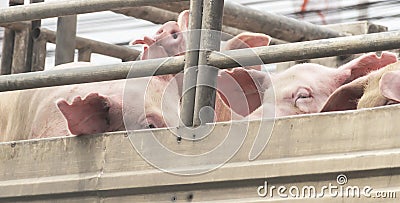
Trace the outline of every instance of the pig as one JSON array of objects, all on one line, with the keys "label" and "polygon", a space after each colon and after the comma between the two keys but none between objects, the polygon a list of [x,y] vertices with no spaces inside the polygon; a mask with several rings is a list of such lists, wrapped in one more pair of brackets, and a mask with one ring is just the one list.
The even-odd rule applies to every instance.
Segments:
[{"label": "pig", "polygon": [[[321,65],[308,63],[294,66],[282,73],[274,74],[270,77],[267,73],[253,70],[260,70],[260,66],[251,67],[252,70],[245,70],[239,67],[233,70],[224,70],[219,72],[217,84],[218,93],[216,104],[218,107],[220,101],[225,103],[224,109],[229,108],[238,115],[244,117],[252,113],[251,117],[260,117],[264,109],[271,109],[276,108],[276,115],[280,116],[320,112],[324,103],[332,92],[340,86],[366,74],[370,71],[375,70],[389,63],[393,62],[394,58],[390,53],[384,53],[382,57],[378,58],[375,54],[368,54],[338,68],[339,69],[329,68]],[[154,38],[146,37],[142,40],[138,40],[133,43],[145,44],[144,54],[141,59],[146,59],[182,55],[185,50],[185,36],[181,33],[187,30],[187,25],[189,12],[185,11],[180,14],[177,22],[172,21],[163,25],[157,33]],[[262,34],[252,33],[242,33],[227,42],[223,49],[227,50],[269,45],[270,37]],[[271,106],[274,101],[276,97],[276,106]],[[236,98],[244,97],[241,95],[245,95],[245,100]],[[233,83],[240,84],[234,88]],[[272,111],[267,114],[272,115]],[[259,107],[263,104],[262,108]],[[229,97],[229,103],[227,97]]]},{"label": "pig", "polygon": [[[367,54],[344,65],[336,69],[309,63],[296,65],[281,73],[274,74],[270,76],[266,73],[258,71],[260,66],[250,67],[254,70],[246,70],[241,68],[237,68],[233,70],[224,70],[219,73],[217,84],[218,94],[216,103],[217,107],[221,101],[225,103],[225,107],[229,108],[240,116],[245,117],[251,113],[252,118],[260,117],[262,113],[269,109],[268,115],[272,115],[276,110],[276,116],[281,116],[320,112],[323,106],[330,94],[342,85],[347,83],[372,71],[380,68],[396,60],[394,55],[385,52],[381,58],[372,53]],[[185,36],[181,33],[187,30],[189,11],[184,11],[179,15],[178,22],[168,22],[161,27],[154,38],[146,37],[142,40],[138,40],[133,43],[145,43],[145,49],[141,59],[146,59],[182,55],[185,50]],[[230,40],[229,40],[223,49],[227,50],[269,45],[270,37],[262,34],[250,33],[243,33]],[[239,98],[245,94],[245,100],[234,98]],[[231,86],[234,83],[239,83],[236,87]],[[276,105],[273,104],[276,98]]]},{"label": "pig", "polygon": [[[377,70],[387,65],[397,61],[396,56],[389,52],[383,52],[380,58],[374,53],[365,54],[347,63],[336,69],[326,67],[321,65],[308,63],[300,64],[294,66],[282,72],[271,75],[271,80],[264,80],[259,76],[263,98],[262,105],[256,110],[249,115],[250,119],[264,117],[264,115],[272,116],[275,111],[275,116],[284,116],[302,114],[316,113],[320,112],[331,94],[341,86],[367,74],[372,71]],[[270,112],[272,108],[276,108],[274,112]],[[253,78],[258,78],[254,76]]]},{"label": "pig", "polygon": [[125,130],[123,116],[136,119],[129,119],[129,130],[166,127],[170,125],[177,126],[179,121],[179,102],[180,96],[176,82],[171,75],[140,78],[71,85],[25,90],[0,93],[0,141],[7,141],[73,135],[83,135],[114,131]]},{"label": "pig", "polygon": [[343,110],[350,110],[374,107],[395,104],[400,103],[400,62],[395,62],[397,63],[390,64],[383,68],[372,72],[349,83],[338,88],[328,99],[322,110],[324,112]]},{"label": "pig", "polygon": [[[216,100],[216,113],[217,121],[226,121],[231,119],[228,109],[232,109],[233,117],[238,119],[249,114],[249,112],[253,111],[261,104],[260,101],[258,92],[253,92],[256,85],[251,79],[250,75],[242,68],[238,68],[235,70],[232,69],[219,71],[217,86],[218,90]],[[177,22],[173,21],[167,22],[159,29],[154,37],[145,36],[143,39],[132,41],[131,44],[144,44],[144,49],[140,59],[143,60],[155,58],[160,58],[172,56],[183,55],[186,49],[186,38],[185,33],[188,29],[188,25],[189,11],[186,10],[180,13]],[[263,46],[268,46],[272,38],[265,34],[244,32],[227,41],[222,48],[224,50],[241,49],[245,48]],[[246,69],[261,70],[261,66],[252,66],[250,67],[245,67]],[[243,104],[247,102],[248,106]],[[230,98],[228,102],[228,97]],[[242,99],[237,99],[241,97]]]},{"label": "pig", "polygon": [[[179,125],[179,104],[181,92],[181,80],[177,82],[173,75],[131,79],[133,84],[125,87],[126,82],[122,80],[44,88],[1,93],[5,99],[0,99],[0,141],[18,140],[69,135],[84,135],[105,132],[125,130],[123,116],[127,113],[137,119],[130,120],[129,130],[149,128],[156,128]],[[187,30],[188,12],[181,13],[177,23],[172,21],[163,25],[154,38],[146,37],[142,40],[138,40],[134,43],[142,43],[147,44],[141,58],[143,60],[153,58],[157,58],[182,54],[185,49],[185,39],[181,32]],[[218,93],[216,99],[216,121],[223,121],[242,118],[243,111],[249,111],[228,96]],[[231,49],[244,48],[248,46],[261,46],[269,44],[271,38],[266,35],[250,33],[244,33],[226,42],[226,48]],[[229,78],[238,78],[246,72],[240,71],[228,71],[219,78],[229,82]],[[76,63],[72,65],[62,65],[55,68],[73,68],[77,66],[84,66],[92,64]],[[133,98],[127,98],[130,103],[124,102],[124,92],[128,92]],[[237,94],[241,93],[240,86],[228,85],[231,89],[235,86]],[[254,84],[241,80],[240,85],[245,86]],[[244,110],[237,110],[242,116],[231,110],[238,106]],[[8,109],[19,109],[18,113],[13,112]],[[160,103],[162,97],[163,106],[168,108],[162,109]],[[256,92],[248,95],[258,95]],[[167,91],[165,86],[169,87]]]}]

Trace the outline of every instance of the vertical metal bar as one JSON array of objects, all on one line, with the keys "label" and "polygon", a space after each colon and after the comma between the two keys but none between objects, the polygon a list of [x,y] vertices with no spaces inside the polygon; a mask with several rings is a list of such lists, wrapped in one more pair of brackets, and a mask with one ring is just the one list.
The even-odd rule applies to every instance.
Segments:
[{"label": "vertical metal bar", "polygon": [[202,19],[203,4],[203,0],[190,0],[189,21],[189,28],[187,34],[187,38],[185,58],[184,75],[183,81],[182,98],[181,109],[180,116],[182,121],[185,126],[193,126],[193,115],[195,102],[195,98],[197,78],[197,69],[199,54],[201,33]]},{"label": "vertical metal bar", "polygon": [[46,39],[40,38],[36,39],[35,38],[33,45],[32,62],[31,71],[40,71],[44,70],[45,65],[46,53],[46,49],[47,43]]},{"label": "vertical metal bar", "polygon": [[[31,69],[31,71],[37,71],[44,70],[46,53],[46,42],[42,40],[34,40],[35,36],[32,36],[35,34],[34,31],[35,30],[41,26],[41,20],[35,20],[31,22],[31,26],[28,45],[28,64]],[[44,0],[30,0],[30,3],[35,3],[44,2]]]},{"label": "vertical metal bar", "polygon": [[28,52],[27,47],[29,39],[29,35],[28,34],[30,30],[29,26],[23,29],[15,32],[14,49],[11,72],[12,74],[28,72],[30,71],[30,67],[28,65]]},{"label": "vertical metal bar", "polygon": [[60,17],[58,18],[57,27],[56,46],[55,61],[55,65],[57,65],[74,61],[75,46],[77,18],[76,14],[75,15],[68,16]]},{"label": "vertical metal bar", "polygon": [[91,58],[91,54],[92,52],[90,48],[87,47],[85,48],[78,49],[78,61],[90,62]]},{"label": "vertical metal bar", "polygon": [[12,61],[13,57],[14,44],[15,32],[12,30],[8,28],[5,28],[4,32],[3,41],[2,54],[1,59],[0,74],[2,75],[11,74]]},{"label": "vertical metal bar", "polygon": [[[11,74],[13,59],[14,50],[15,36],[15,30],[13,30],[9,28],[5,28],[3,41],[2,54],[0,73],[2,75]],[[23,0],[10,0],[9,2],[9,6],[21,5],[25,4]]]},{"label": "vertical metal bar", "polygon": [[214,121],[214,112],[206,110],[202,111],[200,116],[200,111],[205,107],[215,109],[216,85],[217,80],[218,68],[206,66],[207,62],[207,58],[211,50],[220,50],[221,33],[223,12],[224,4],[224,0],[204,0],[203,7],[202,27],[203,31],[201,35],[201,50],[199,56],[199,64],[196,93],[196,99],[194,111],[193,125],[196,126]]}]

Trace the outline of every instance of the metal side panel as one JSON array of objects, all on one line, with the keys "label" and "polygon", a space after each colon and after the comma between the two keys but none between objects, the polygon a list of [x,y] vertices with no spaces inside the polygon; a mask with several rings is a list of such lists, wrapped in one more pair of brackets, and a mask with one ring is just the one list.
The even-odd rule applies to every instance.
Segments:
[{"label": "metal side panel", "polygon": [[[258,133],[258,126],[261,121],[251,121],[244,141],[237,153],[225,164],[221,167],[201,175],[182,176],[164,172],[146,162],[133,147],[126,133],[119,132],[77,137],[65,137],[4,143],[0,143],[0,201],[59,202],[283,202],[355,202],[393,202],[400,198],[400,124],[400,104],[394,106],[363,110],[287,117],[277,119],[273,128],[272,135],[266,147],[255,160],[249,162],[249,152]],[[327,194],[323,197],[309,198],[294,197],[290,198],[281,198],[276,193],[272,196],[260,197],[257,191],[259,187],[264,186],[266,181],[271,186],[286,188],[312,186],[320,192],[322,187],[332,185],[344,188],[357,186],[362,189],[369,185],[375,191],[395,192],[396,198],[377,198],[361,196],[360,198],[342,197],[332,197]],[[183,154],[204,153],[216,147],[222,142],[231,127],[229,123],[218,123],[208,137],[195,142],[183,139],[178,143],[175,135],[166,129],[137,131],[134,135],[139,137],[154,136],[170,150]],[[337,181],[338,175],[345,175],[348,181],[341,186]],[[178,163],[182,160],[164,158],[171,166]],[[246,128],[247,122],[235,122],[231,125]],[[260,133],[260,136],[268,136],[268,131]],[[147,150],[153,150],[152,145]]]}]

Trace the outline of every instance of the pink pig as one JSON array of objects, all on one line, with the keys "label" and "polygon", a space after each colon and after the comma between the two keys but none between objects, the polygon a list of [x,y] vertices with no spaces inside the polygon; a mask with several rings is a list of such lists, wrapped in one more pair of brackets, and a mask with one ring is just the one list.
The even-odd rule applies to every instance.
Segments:
[{"label": "pink pig", "polygon": [[322,65],[306,63],[293,66],[282,72],[271,75],[272,84],[267,80],[260,79],[259,81],[262,85],[263,97],[262,106],[251,114],[249,118],[260,118],[265,114],[271,116],[270,109],[275,108],[276,116],[283,116],[300,114],[317,113],[321,111],[325,103],[333,92],[341,86],[369,73],[370,72],[381,68],[397,61],[396,56],[389,52],[384,52],[380,58],[373,53],[365,54],[336,69],[323,66]]},{"label": "pink pig", "polygon": [[[129,130],[149,128],[157,128],[178,125],[179,95],[177,84],[171,75],[160,76],[111,81],[61,86],[8,92],[2,92],[0,102],[0,141],[22,140],[26,139],[73,135],[82,135],[125,130],[123,115],[135,119],[129,123]],[[62,65],[55,68],[71,68],[71,65]],[[86,65],[81,63],[72,65],[72,67]],[[169,107],[162,109],[162,104]]]},{"label": "pink pig", "polygon": [[387,105],[400,103],[400,62],[396,62],[376,71],[369,73],[369,74],[340,87],[329,97],[322,111],[326,112],[327,111],[350,110],[357,109],[374,107]]},{"label": "pink pig", "polygon": [[[237,68],[233,70],[221,70],[218,77],[217,86],[218,91],[216,99],[216,121],[224,121],[233,119],[231,113],[232,113],[235,120],[247,115],[261,105],[259,92],[253,92],[256,85],[251,79],[250,75],[242,68]],[[144,44],[144,50],[141,59],[143,60],[155,58],[160,58],[172,56],[183,55],[186,49],[186,32],[188,29],[188,25],[189,11],[185,10],[179,16],[177,22],[173,21],[167,22],[159,29],[154,37],[150,37],[146,36],[142,39],[131,42],[131,44]],[[250,33],[246,32],[238,35],[227,41],[223,46],[223,50],[241,49],[245,48],[263,46],[268,46],[271,40],[271,39],[268,35],[257,33]],[[260,70],[262,66],[253,66],[245,68]]]}]

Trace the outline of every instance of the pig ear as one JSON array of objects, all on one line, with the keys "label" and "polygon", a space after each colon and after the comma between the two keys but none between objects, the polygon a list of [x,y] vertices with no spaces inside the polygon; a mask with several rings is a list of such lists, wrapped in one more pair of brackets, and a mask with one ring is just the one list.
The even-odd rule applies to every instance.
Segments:
[{"label": "pig ear", "polygon": [[189,10],[186,10],[182,11],[178,17],[178,18],[177,22],[179,27],[181,30],[181,32],[184,32],[188,30],[189,24]]},{"label": "pig ear", "polygon": [[[233,111],[232,110],[222,98],[219,92],[217,92],[216,97],[215,106],[215,110],[216,114],[215,117],[215,121],[218,122],[234,120],[241,120],[243,117]],[[226,99],[225,96],[224,98]]]},{"label": "pig ear", "polygon": [[143,51],[140,57],[141,60],[145,60],[150,58],[149,53],[149,46],[150,46],[155,43],[155,40],[149,37],[145,36],[143,39],[139,39],[132,41],[129,43],[130,45],[143,44]]},{"label": "pig ear", "polygon": [[270,36],[264,34],[258,33],[256,33],[244,32],[227,41],[226,46],[225,44],[224,50],[230,50],[247,48],[254,47],[267,46],[270,44],[271,38]]},{"label": "pig ear", "polygon": [[83,99],[79,96],[74,98],[73,102],[70,104],[65,100],[61,100],[56,103],[59,109],[68,123],[68,127],[71,133],[75,135],[83,135],[99,133],[106,132],[110,125],[109,112],[110,106],[110,102],[107,98],[100,95],[96,93],[91,93]]},{"label": "pig ear", "polygon": [[400,102],[400,71],[391,71],[393,72],[388,72],[384,74],[379,82],[379,86],[381,94],[385,97],[391,100],[393,100],[397,102]]},{"label": "pig ear", "polygon": [[350,110],[357,109],[358,100],[361,98],[364,92],[364,85],[365,87],[367,81],[367,77],[366,76],[355,80],[350,83],[343,85],[333,92],[328,99],[325,104],[321,111],[322,112],[338,111],[345,110]]},{"label": "pig ear", "polygon": [[[221,99],[232,108],[232,110],[242,116],[246,116],[253,111],[258,108],[261,104],[262,90],[266,88],[265,85],[270,83],[265,82],[268,78],[268,73],[263,72],[254,70],[247,70],[243,68],[236,68],[230,71],[228,70],[221,71],[218,80],[218,89],[221,93]],[[247,99],[247,105],[243,103],[243,99]]]},{"label": "pig ear", "polygon": [[397,58],[395,54],[388,52],[382,52],[382,54],[379,58],[375,53],[371,53],[365,54],[339,67],[339,70],[350,70],[351,74],[347,80],[346,82],[349,82],[354,80],[367,74],[372,71],[377,70],[397,61]]}]

